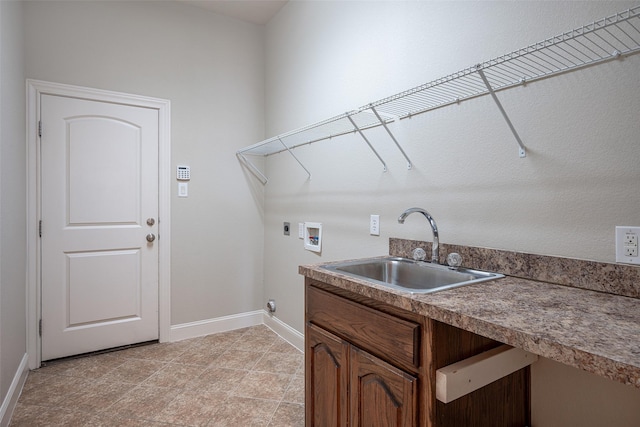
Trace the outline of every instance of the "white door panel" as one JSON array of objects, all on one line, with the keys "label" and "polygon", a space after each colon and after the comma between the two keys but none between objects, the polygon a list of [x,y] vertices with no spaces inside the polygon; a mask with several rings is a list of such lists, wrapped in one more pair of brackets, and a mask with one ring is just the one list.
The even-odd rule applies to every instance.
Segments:
[{"label": "white door panel", "polygon": [[69,202],[69,224],[103,223],[136,223],[140,216],[140,202],[139,197],[141,166],[141,141],[140,128],[128,123],[104,117],[80,117],[67,120],[67,133],[69,137]]},{"label": "white door panel", "polygon": [[121,319],[139,320],[142,315],[141,303],[140,262],[140,250],[116,250],[95,252],[73,253],[67,253],[67,291],[69,311],[69,318],[66,322],[70,328],[92,324],[98,324]]},{"label": "white door panel", "polygon": [[[153,109],[51,95],[41,95],[41,118],[43,133],[41,140],[42,256],[42,360],[46,360],[144,341],[158,339],[158,240],[147,242],[146,234],[157,234],[158,196],[158,111]],[[147,217],[156,221],[152,226],[147,225]]]}]

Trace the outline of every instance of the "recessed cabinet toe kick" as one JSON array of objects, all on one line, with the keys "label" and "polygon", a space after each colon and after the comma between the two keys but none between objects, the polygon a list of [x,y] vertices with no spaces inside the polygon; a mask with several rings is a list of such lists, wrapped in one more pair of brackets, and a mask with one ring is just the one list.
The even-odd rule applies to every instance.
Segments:
[{"label": "recessed cabinet toe kick", "polygon": [[534,355],[503,345],[498,342],[330,285],[307,277],[305,281],[305,302],[306,426],[405,426],[524,427],[530,424],[530,373],[528,365],[536,359]]}]

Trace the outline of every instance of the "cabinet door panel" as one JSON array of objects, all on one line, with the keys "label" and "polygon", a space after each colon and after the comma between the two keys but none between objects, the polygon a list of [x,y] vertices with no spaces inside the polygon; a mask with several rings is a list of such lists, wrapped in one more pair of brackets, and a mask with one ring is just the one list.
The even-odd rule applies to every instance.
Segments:
[{"label": "cabinet door panel", "polygon": [[350,349],[350,397],[351,426],[382,427],[412,427],[417,425],[417,379],[412,376],[353,346]]},{"label": "cabinet door panel", "polygon": [[347,395],[349,344],[337,337],[311,324],[307,324],[306,333],[306,385],[305,389],[307,410],[306,411],[306,425],[310,427],[346,427],[348,419],[348,399]]}]

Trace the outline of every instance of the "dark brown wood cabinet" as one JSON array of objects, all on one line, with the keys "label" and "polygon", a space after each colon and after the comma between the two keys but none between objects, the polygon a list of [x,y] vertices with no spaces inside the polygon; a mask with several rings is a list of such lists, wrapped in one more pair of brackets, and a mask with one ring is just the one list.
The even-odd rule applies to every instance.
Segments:
[{"label": "dark brown wood cabinet", "polygon": [[435,397],[435,374],[437,369],[501,345],[495,341],[312,279],[306,278],[305,299],[306,427],[361,427],[414,427],[454,426],[459,427],[522,427],[529,425],[529,368],[522,369],[487,386],[447,404],[437,401]]},{"label": "dark brown wood cabinet", "polygon": [[306,413],[306,426],[344,427],[348,425],[348,391],[349,343],[312,324],[307,326],[305,339],[306,375],[305,405],[309,409]]},{"label": "dark brown wood cabinet", "polygon": [[408,427],[415,426],[417,422],[417,378],[354,346],[350,346],[350,380],[349,384],[350,400],[350,426],[374,426],[379,425],[399,427]]},{"label": "dark brown wood cabinet", "polygon": [[307,328],[306,344],[308,385],[306,392],[307,412],[307,425],[336,427],[341,426],[369,426],[378,425],[408,427],[416,425],[417,407],[417,378],[393,366],[315,325],[309,324]]}]

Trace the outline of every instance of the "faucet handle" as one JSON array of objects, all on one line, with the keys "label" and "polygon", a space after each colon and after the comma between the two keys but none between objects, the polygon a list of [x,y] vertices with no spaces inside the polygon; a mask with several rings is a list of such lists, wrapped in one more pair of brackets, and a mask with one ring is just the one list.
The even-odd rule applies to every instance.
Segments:
[{"label": "faucet handle", "polygon": [[454,252],[447,255],[447,263],[451,268],[456,269],[462,265],[462,258],[459,254]]},{"label": "faucet handle", "polygon": [[412,253],[412,258],[416,261],[424,261],[426,257],[426,253],[421,247],[414,249]]}]

